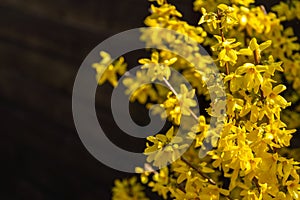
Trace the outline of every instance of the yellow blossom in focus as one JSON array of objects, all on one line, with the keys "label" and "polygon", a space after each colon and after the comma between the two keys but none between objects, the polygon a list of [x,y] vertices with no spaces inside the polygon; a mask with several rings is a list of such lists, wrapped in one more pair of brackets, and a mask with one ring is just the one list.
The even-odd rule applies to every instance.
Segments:
[{"label": "yellow blossom in focus", "polygon": [[243,84],[243,88],[245,88],[249,91],[252,91],[250,90],[254,89],[254,92],[257,93],[261,84],[263,83],[263,78],[261,74],[261,72],[263,72],[267,70],[267,67],[265,66],[255,65],[251,63],[245,63],[244,65],[237,68],[235,73],[238,75],[240,75],[244,74],[244,75],[241,82]]},{"label": "yellow blossom in focus", "polygon": [[218,57],[220,61],[220,66],[224,66],[227,61],[233,65],[235,64],[237,59],[238,51],[237,51],[233,49],[237,47],[242,43],[238,42],[234,42],[237,40],[235,39],[226,39],[224,42],[222,38],[222,37],[215,35],[214,37],[218,40],[218,44],[215,45],[210,48],[214,51],[220,51]]},{"label": "yellow blossom in focus", "polygon": [[264,85],[262,86],[262,90],[264,94],[268,103],[272,105],[277,105],[283,108],[284,108],[290,105],[290,103],[289,103],[280,95],[278,94],[280,93],[285,90],[286,90],[286,86],[279,84],[281,85],[278,85],[273,88],[269,87],[268,85]]}]

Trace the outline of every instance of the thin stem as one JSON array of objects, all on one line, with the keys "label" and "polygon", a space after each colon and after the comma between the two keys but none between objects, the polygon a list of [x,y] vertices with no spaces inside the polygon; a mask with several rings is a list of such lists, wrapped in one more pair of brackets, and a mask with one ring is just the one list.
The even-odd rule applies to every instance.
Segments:
[{"label": "thin stem", "polygon": [[159,174],[158,173],[155,169],[153,169],[151,165],[147,163],[146,164],[145,162],[144,167],[145,170],[155,174]]},{"label": "thin stem", "polygon": [[177,96],[178,96],[178,94],[173,87],[166,78],[163,78],[163,80],[170,90]]},{"label": "thin stem", "polygon": [[255,176],[252,181],[258,189],[260,188],[258,180]]},{"label": "thin stem", "polygon": [[[228,62],[225,63],[225,67],[226,67],[226,75],[229,75],[230,73]],[[230,84],[229,84],[229,88],[230,88]],[[229,83],[231,83],[229,82]]]},{"label": "thin stem", "polygon": [[184,157],[182,155],[181,160],[194,170],[203,177],[207,179],[209,183],[214,184],[212,185],[216,185],[216,182],[209,177],[209,176],[205,174],[196,167],[191,163]]},{"label": "thin stem", "polygon": [[[196,167],[191,163],[183,156],[182,155],[181,160],[185,163],[191,168],[194,170],[203,177],[207,179],[209,183],[211,183],[213,185],[217,185],[216,182],[207,175],[205,174]],[[224,195],[220,193],[220,195],[221,195],[230,200],[233,200],[228,196]]]},{"label": "thin stem", "polygon": [[190,109],[189,110],[189,111],[195,120],[198,122],[199,120],[195,113]]},{"label": "thin stem", "polygon": [[[178,96],[178,94],[174,88],[169,82],[166,78],[163,78],[163,80],[170,90],[177,96]],[[190,109],[189,110],[189,111],[193,118],[198,122],[199,120],[196,114]]]},{"label": "thin stem", "polygon": [[249,35],[247,30],[245,27],[244,32],[244,46],[247,47],[248,45],[248,41]]},{"label": "thin stem", "polygon": [[[218,8],[217,14],[219,22],[218,24],[219,28],[222,41],[223,42],[225,42],[226,38],[225,40],[224,32],[222,28],[221,20],[222,16],[219,9]],[[228,62],[225,63],[226,71],[226,73],[228,76],[230,72]],[[228,82],[229,87],[230,89],[230,82]]]},{"label": "thin stem", "polygon": [[218,8],[217,12],[217,16],[219,21],[218,25],[219,27],[220,33],[222,40],[222,42],[225,42],[224,32],[223,31],[221,21],[222,16],[220,11]]},{"label": "thin stem", "polygon": [[253,52],[254,56],[254,59],[255,65],[259,65],[260,61],[260,56],[258,50],[254,50]]}]

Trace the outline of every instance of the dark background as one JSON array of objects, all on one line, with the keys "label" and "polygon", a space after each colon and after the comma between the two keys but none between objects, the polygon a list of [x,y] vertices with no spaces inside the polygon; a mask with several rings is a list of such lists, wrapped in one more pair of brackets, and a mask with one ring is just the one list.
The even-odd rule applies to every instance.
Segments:
[{"label": "dark background", "polygon": [[[131,176],[114,170],[103,165],[89,154],[78,137],[72,118],[71,103],[72,86],[78,69],[85,56],[97,45],[106,38],[122,31],[143,26],[143,20],[148,14],[149,3],[145,0],[17,0],[0,0],[0,99],[1,127],[0,150],[1,154],[0,199],[52,199],[70,199],[74,200],[89,199],[109,199],[111,195],[111,188],[115,178]],[[110,85],[105,85],[101,91],[101,95],[97,94],[97,108],[102,126],[112,135],[112,139],[118,144],[120,132],[111,119],[109,109],[109,97],[111,89]],[[192,12],[192,0],[178,1],[176,4],[190,22],[195,24],[199,19],[199,15]],[[143,146],[142,142],[128,137],[126,142],[132,146],[131,142],[141,144],[137,149],[142,150]]]},{"label": "dark background", "polygon": [[[106,38],[122,31],[143,26],[143,20],[148,14],[149,3],[145,0],[48,0],[0,0],[0,98],[1,130],[0,149],[1,154],[0,199],[71,199],[75,200],[88,199],[109,199],[111,195],[111,189],[115,178],[127,177],[132,175],[116,171],[103,165],[89,154],[78,137],[73,121],[71,107],[71,98],[73,83],[78,69],[85,57],[92,49]],[[97,96],[97,108],[101,124],[116,143],[121,143],[118,137],[119,131],[110,117],[109,106],[109,98],[111,87],[106,84]],[[192,11],[192,1],[182,2],[178,5],[188,3],[181,10]],[[127,138],[127,144],[131,144],[137,140]],[[139,145],[138,150],[142,150],[144,145],[139,141]],[[192,12],[184,12],[188,16],[192,16]],[[200,18],[194,18],[195,22]]]},{"label": "dark background", "polygon": [[[127,176],[103,165],[89,154],[78,137],[73,121],[71,107],[71,98],[73,83],[78,69],[85,56],[97,45],[106,38],[121,31],[142,26],[142,22],[148,11],[148,2],[140,0],[99,0],[54,0],[50,1],[32,0],[21,1],[15,0],[0,0],[0,97],[1,129],[0,149],[1,154],[0,199],[42,199],[71,199],[75,200],[90,199],[109,199],[112,185],[115,178]],[[99,112],[104,116],[108,115],[102,107],[107,107],[109,102],[98,97]],[[104,124],[110,124],[111,119],[104,118]],[[111,125],[109,133],[114,133],[115,128]],[[108,87],[107,91],[112,88]]]}]

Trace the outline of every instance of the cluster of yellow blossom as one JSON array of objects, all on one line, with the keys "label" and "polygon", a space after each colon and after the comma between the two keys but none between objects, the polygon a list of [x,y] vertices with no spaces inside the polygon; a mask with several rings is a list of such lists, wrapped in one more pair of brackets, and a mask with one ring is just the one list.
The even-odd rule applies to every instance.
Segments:
[{"label": "cluster of yellow blossom", "polygon": [[279,17],[283,17],[284,20],[288,20],[288,21],[292,20],[296,18],[299,20],[300,20],[300,2],[296,0],[291,0],[286,2],[280,1],[280,3],[279,4],[274,6],[272,9],[274,11],[278,14]]},{"label": "cluster of yellow blossom", "polygon": [[121,180],[123,181],[117,180],[115,182],[115,186],[113,189],[113,200],[121,200],[119,199],[126,200],[149,200],[149,198],[147,198],[144,192],[143,193],[144,188],[141,184],[137,182],[137,178],[135,177],[131,177],[133,178]]},{"label": "cluster of yellow blossom", "polygon": [[[144,168],[137,166],[136,172],[141,173],[141,182],[147,185],[165,199],[171,198],[181,200],[204,199],[212,200],[219,199],[267,200],[272,199],[300,199],[299,161],[283,156],[289,152],[285,147],[289,147],[292,136],[296,131],[293,127],[300,127],[300,105],[295,105],[294,110],[286,111],[284,110],[300,99],[300,48],[292,28],[284,28],[281,22],[299,17],[300,2],[292,1],[274,6],[273,10],[278,14],[267,12],[264,7],[254,5],[254,0],[216,0],[195,0],[193,9],[202,13],[198,26],[191,25],[181,19],[182,15],[176,8],[165,0],[152,0],[151,13],[144,21],[147,26],[164,28],[175,31],[187,37],[173,44],[174,49],[179,49],[186,58],[165,50],[153,51],[150,58],[139,59],[142,69],[137,71],[134,79],[128,75],[122,82],[127,87],[126,94],[131,95],[131,101],[136,100],[143,104],[158,103],[166,112],[156,111],[163,118],[167,118],[172,125],[167,132],[148,137],[144,153],[148,158]],[[112,199],[146,199],[139,184],[134,181],[116,182]],[[195,54],[196,46],[186,47],[181,44],[191,38],[211,50],[212,56],[221,73],[219,75],[207,73],[208,67],[205,57]],[[117,82],[117,76],[124,73],[123,57],[108,67],[100,79],[100,84],[107,80],[115,86]],[[170,83],[172,68],[179,70],[195,89],[188,88],[185,84],[180,85],[180,91],[176,92]],[[195,95],[213,99],[205,115],[196,116],[192,109],[198,105],[194,99]],[[145,31],[141,39],[153,44],[164,45],[164,41],[172,40],[170,35],[158,35]],[[93,65],[99,73],[111,62],[109,55],[102,52],[102,62]],[[218,81],[224,83],[226,94],[211,92]],[[182,124],[184,116],[192,116],[197,123]],[[165,82],[168,88],[152,84],[143,84],[156,80]],[[188,144],[183,143],[188,139],[194,141],[189,149],[182,155]],[[192,53],[199,67],[188,62]],[[185,134],[177,135],[178,126],[184,126]],[[161,168],[157,171],[151,171],[151,165]],[[288,98],[283,97],[288,85]]]},{"label": "cluster of yellow blossom", "polygon": [[96,71],[97,72],[96,77],[97,80],[100,85],[107,81],[113,85],[114,87],[117,85],[118,81],[118,75],[122,75],[125,73],[127,64],[125,62],[124,64],[124,59],[125,58],[121,57],[116,61],[114,63],[110,56],[107,52],[102,51],[101,50],[100,55],[102,58],[100,62],[98,63],[94,63],[92,66]]},{"label": "cluster of yellow blossom", "polygon": [[147,158],[147,162],[151,162],[154,161],[152,165],[160,167],[166,166],[169,162],[170,163],[174,162],[179,155],[181,155],[181,149],[185,150],[188,145],[187,144],[179,145],[180,142],[182,142],[182,138],[177,136],[173,136],[174,134],[174,127],[172,127],[167,131],[166,135],[162,134],[158,134],[155,136],[150,136],[146,139],[149,141],[154,144],[151,145],[147,142],[147,147],[144,152],[148,157]]},{"label": "cluster of yellow blossom", "polygon": [[[297,112],[292,112],[286,109],[283,113],[283,118],[285,118],[289,127],[295,128],[300,126],[300,121],[295,119],[300,117],[299,111],[300,109],[299,103],[300,89],[300,58],[299,54],[300,46],[294,33],[292,27],[284,27],[283,24],[286,20],[291,20],[295,18],[299,15],[300,4],[299,1],[295,1],[281,2],[277,5],[273,6],[271,10],[275,11],[275,13],[271,12],[267,12],[264,6],[249,6],[250,2],[239,1],[240,3],[232,1],[221,0],[217,1],[211,1],[197,0],[194,4],[194,10],[202,12],[205,10],[213,11],[213,13],[217,14],[218,4],[223,3],[229,5],[233,8],[231,13],[232,16],[236,16],[238,23],[231,29],[227,32],[228,38],[233,38],[242,43],[241,46],[246,46],[254,36],[259,41],[266,41],[268,40],[273,41],[271,47],[266,50],[265,56],[272,55],[274,60],[283,62],[284,74],[276,73],[274,78],[276,81],[285,80],[288,82],[288,88],[294,89],[293,92],[289,92],[286,98],[293,103],[295,103],[293,107]],[[209,39],[203,42],[211,47],[214,43],[213,40]],[[216,34],[216,31],[211,31],[204,29],[212,35]],[[244,59],[240,59],[240,63],[244,63]],[[211,26],[211,22],[209,22],[207,26]],[[208,38],[213,38],[210,34]],[[295,120],[287,120],[291,118]],[[230,53],[234,56],[233,52]]]},{"label": "cluster of yellow blossom", "polygon": [[[191,98],[193,98],[195,94],[195,90],[188,91],[187,87],[183,84],[181,84],[180,91],[180,93],[175,95],[171,92],[170,91],[167,97],[167,100],[162,103],[161,105],[164,109],[165,107],[166,115],[170,117],[174,124],[179,125],[180,125],[181,120],[181,115],[187,115],[187,116],[191,115],[191,107],[195,107],[197,105],[196,101]],[[166,117],[163,114],[162,117]]]},{"label": "cluster of yellow blossom", "polygon": [[150,9],[151,11],[151,15],[146,18],[144,22],[146,26],[153,27],[158,27],[165,28],[176,31],[179,33],[186,35],[191,38],[200,43],[202,43],[204,39],[202,38],[206,36],[206,32],[201,27],[193,26],[184,21],[183,21],[179,19],[183,16],[182,15],[179,11],[177,11],[175,6],[167,3],[164,3],[158,2],[159,7],[157,7],[152,4]]}]

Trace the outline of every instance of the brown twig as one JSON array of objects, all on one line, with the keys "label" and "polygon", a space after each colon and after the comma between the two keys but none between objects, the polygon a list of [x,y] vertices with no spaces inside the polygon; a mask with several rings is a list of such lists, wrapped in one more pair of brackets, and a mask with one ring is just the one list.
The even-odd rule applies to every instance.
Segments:
[{"label": "brown twig", "polygon": [[[222,23],[221,20],[222,16],[220,11],[218,8],[217,15],[219,22],[218,24],[219,28],[222,41],[223,42],[225,42],[226,38],[225,40],[224,32],[222,27]],[[225,65],[226,71],[226,75],[229,75],[230,73],[228,62],[226,62]],[[230,92],[230,81],[228,81],[228,86]]]},{"label": "brown twig", "polygon": [[[175,96],[178,96],[178,94],[173,87],[166,78],[163,78],[163,80],[168,87],[173,93]],[[190,109],[189,110],[189,111],[194,119],[198,122],[199,120],[196,114]]]},{"label": "brown twig", "polygon": [[254,56],[254,59],[255,65],[259,65],[260,61],[260,56],[258,50],[254,50],[253,52]]},{"label": "brown twig", "polygon": [[210,183],[214,185],[216,185],[216,182],[209,177],[209,176],[205,174],[196,167],[191,163],[184,157],[182,155],[181,160],[194,170],[203,177],[207,179],[209,183]]}]

